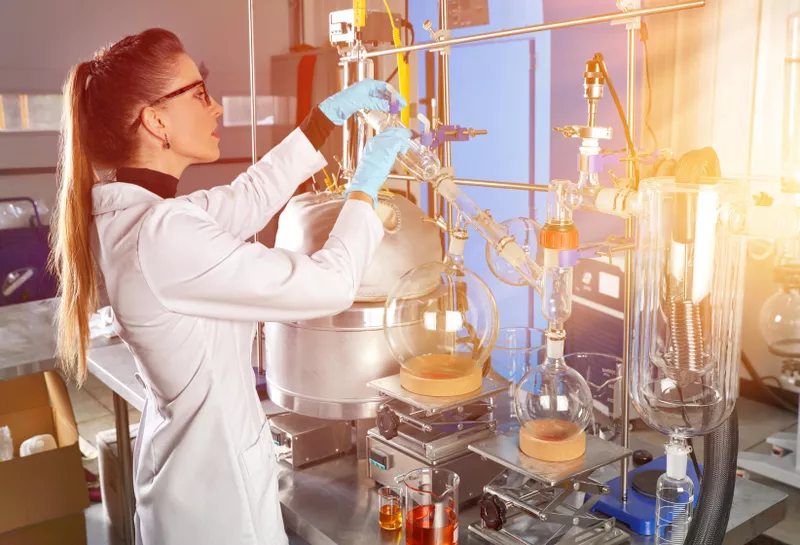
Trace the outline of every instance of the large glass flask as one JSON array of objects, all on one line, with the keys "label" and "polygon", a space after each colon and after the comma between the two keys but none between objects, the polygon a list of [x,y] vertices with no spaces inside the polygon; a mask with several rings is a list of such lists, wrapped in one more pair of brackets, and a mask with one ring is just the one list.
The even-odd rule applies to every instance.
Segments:
[{"label": "large glass flask", "polygon": [[548,340],[547,354],[542,363],[532,368],[519,383],[515,390],[514,396],[516,415],[521,424],[520,435],[520,448],[526,454],[534,458],[550,461],[562,461],[577,458],[585,452],[585,430],[592,420],[592,396],[588,385],[581,375],[567,365],[563,356],[563,341]]},{"label": "large glass flask", "polygon": [[738,234],[742,228],[747,193],[743,184],[729,180],[701,178],[698,183],[680,183],[671,177],[647,179],[640,186],[641,213],[637,231],[633,284],[635,289],[631,336],[632,396],[637,410],[648,425],[665,434],[684,438],[707,433],[723,422],[733,409],[738,392],[745,247],[743,238]]},{"label": "large glass flask", "polygon": [[457,545],[459,541],[458,521],[459,509],[458,490],[460,479],[456,473],[446,469],[425,467],[412,471],[399,479],[405,484],[405,511],[406,545]]},{"label": "large glass flask", "polygon": [[462,395],[478,389],[482,386],[483,367],[490,355],[498,333],[498,315],[495,299],[483,280],[464,266],[462,254],[467,232],[458,230],[451,235],[448,253],[443,262],[431,262],[411,270],[402,277],[391,291],[385,305],[384,332],[391,351],[401,365],[400,379],[403,388],[421,395],[444,396]]}]

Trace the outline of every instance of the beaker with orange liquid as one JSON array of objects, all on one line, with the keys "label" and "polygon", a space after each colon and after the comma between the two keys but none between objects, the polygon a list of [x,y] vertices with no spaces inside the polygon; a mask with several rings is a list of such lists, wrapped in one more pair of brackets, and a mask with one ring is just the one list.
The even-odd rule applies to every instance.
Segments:
[{"label": "beaker with orange liquid", "polygon": [[392,531],[402,528],[403,513],[402,512],[402,490],[398,487],[383,487],[378,490],[379,500],[379,524],[382,529]]},{"label": "beaker with orange liquid", "polygon": [[450,470],[426,467],[412,471],[400,478],[405,486],[405,521],[406,545],[458,545],[459,539],[458,516],[458,489],[460,481],[459,476]]}]

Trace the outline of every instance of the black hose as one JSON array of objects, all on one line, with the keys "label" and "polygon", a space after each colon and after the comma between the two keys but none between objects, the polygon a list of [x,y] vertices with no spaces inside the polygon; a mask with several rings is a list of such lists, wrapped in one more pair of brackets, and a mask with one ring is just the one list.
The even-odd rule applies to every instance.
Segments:
[{"label": "black hose", "polygon": [[685,542],[686,545],[721,545],[726,533],[735,487],[738,451],[738,417],[735,407],[728,420],[704,437],[705,465],[704,477],[697,509],[691,521]]}]

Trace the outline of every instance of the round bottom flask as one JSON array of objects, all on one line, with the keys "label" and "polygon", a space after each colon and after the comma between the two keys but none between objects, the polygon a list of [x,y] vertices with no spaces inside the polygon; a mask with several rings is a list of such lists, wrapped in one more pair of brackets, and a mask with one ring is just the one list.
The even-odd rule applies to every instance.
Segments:
[{"label": "round bottom flask", "polygon": [[578,458],[585,453],[586,445],[585,429],[592,419],[592,399],[589,386],[580,374],[566,365],[563,356],[551,356],[544,359],[543,363],[533,368],[522,380],[515,390],[515,408],[520,425],[520,449],[526,455],[540,460],[559,462]]},{"label": "round bottom flask", "polygon": [[497,336],[497,311],[494,299],[486,284],[475,274],[463,266],[462,252],[467,233],[459,230],[452,233],[449,251],[443,262],[430,262],[409,271],[397,282],[386,302],[384,317],[384,332],[391,351],[401,365],[400,381],[403,388],[415,394],[431,396],[458,396],[481,389],[485,363],[488,359]]}]

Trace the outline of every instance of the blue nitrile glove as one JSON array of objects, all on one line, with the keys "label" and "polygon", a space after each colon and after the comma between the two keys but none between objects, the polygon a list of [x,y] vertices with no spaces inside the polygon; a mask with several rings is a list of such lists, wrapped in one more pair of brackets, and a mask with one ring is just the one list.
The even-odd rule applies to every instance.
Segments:
[{"label": "blue nitrile glove", "polygon": [[345,192],[345,198],[350,192],[357,191],[362,192],[372,197],[376,207],[378,192],[390,173],[398,154],[407,152],[410,144],[411,131],[405,128],[395,127],[390,127],[367,142],[353,178]]},{"label": "blue nitrile glove", "polygon": [[390,112],[390,101],[393,97],[400,102],[400,109],[405,108],[407,104],[405,99],[392,87],[384,81],[378,81],[370,79],[366,79],[350,86],[319,103],[319,109],[324,113],[326,117],[336,125],[343,125],[345,121],[358,111],[363,109]]}]

